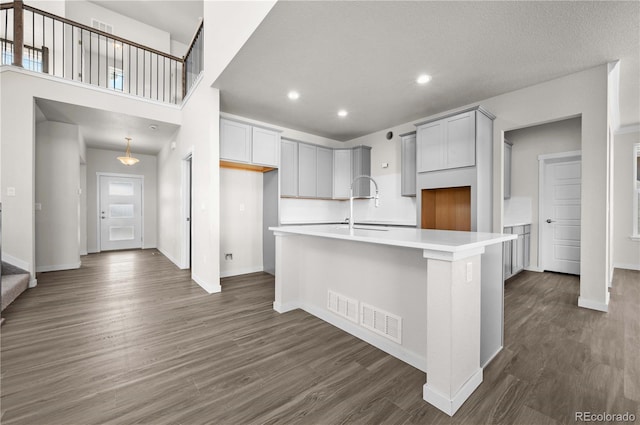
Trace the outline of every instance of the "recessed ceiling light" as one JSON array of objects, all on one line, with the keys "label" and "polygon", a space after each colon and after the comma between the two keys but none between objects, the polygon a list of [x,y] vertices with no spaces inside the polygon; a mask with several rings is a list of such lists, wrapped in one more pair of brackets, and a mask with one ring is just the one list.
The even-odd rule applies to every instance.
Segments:
[{"label": "recessed ceiling light", "polygon": [[340,117],[345,117],[349,114],[348,113],[346,110],[342,109],[343,110],[339,110],[337,114]]},{"label": "recessed ceiling light", "polygon": [[158,129],[158,126],[154,124],[150,124],[152,125],[149,125],[149,129],[153,130],[154,131]]},{"label": "recessed ceiling light", "polygon": [[425,84],[431,80],[431,76],[430,76],[426,74],[422,74],[416,80],[418,84]]},{"label": "recessed ceiling light", "polygon": [[290,91],[288,94],[288,98],[292,100],[297,100],[300,96],[300,94],[296,91]]}]

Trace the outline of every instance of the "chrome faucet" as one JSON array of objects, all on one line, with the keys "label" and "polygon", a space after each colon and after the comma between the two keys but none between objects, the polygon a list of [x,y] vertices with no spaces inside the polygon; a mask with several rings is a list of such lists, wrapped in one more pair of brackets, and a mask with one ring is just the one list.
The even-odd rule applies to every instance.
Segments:
[{"label": "chrome faucet", "polygon": [[379,208],[379,192],[377,183],[372,177],[365,175],[361,175],[354,178],[351,184],[350,189],[350,213],[348,221],[350,231],[353,230],[354,223],[353,204],[354,197],[353,194],[353,187],[356,181],[364,178],[368,179],[375,184],[374,206]]}]

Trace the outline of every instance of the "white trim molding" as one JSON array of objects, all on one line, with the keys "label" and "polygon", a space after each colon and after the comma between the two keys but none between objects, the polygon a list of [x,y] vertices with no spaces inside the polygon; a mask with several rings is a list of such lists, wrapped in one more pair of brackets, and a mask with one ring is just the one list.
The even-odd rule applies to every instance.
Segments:
[{"label": "white trim molding", "polygon": [[23,260],[17,258],[10,255],[5,252],[2,252],[2,261],[6,262],[14,266],[29,272],[30,267],[29,263]]},{"label": "white trim molding", "polygon": [[210,283],[199,277],[192,272],[191,275],[191,279],[204,289],[206,292],[210,294],[217,293],[221,292],[221,286],[219,283],[215,284]]},{"label": "white trim molding", "polygon": [[79,261],[74,263],[54,265],[36,266],[36,272],[40,273],[41,272],[46,272],[66,270],[70,270],[77,269],[81,267],[81,261]]},{"label": "white trim molding", "polygon": [[619,128],[615,131],[615,135],[627,134],[634,133],[640,133],[640,123],[635,123],[637,124],[634,124],[623,126]]},{"label": "white trim molding", "polygon": [[226,271],[221,271],[220,273],[220,277],[222,278],[241,275],[252,273],[260,272],[264,271],[262,266],[251,266],[249,267],[243,267],[243,268]]},{"label": "white trim molding", "polygon": [[453,416],[456,412],[474,391],[483,381],[483,371],[480,367],[464,384],[452,399],[449,399],[448,397],[429,386],[428,381],[423,387],[423,399],[449,415],[449,416]]},{"label": "white trim molding", "polygon": [[627,263],[614,263],[613,266],[615,268],[629,270],[640,271],[640,263],[633,264]]},{"label": "white trim molding", "polygon": [[584,297],[580,296],[578,298],[578,306],[580,307],[603,312],[608,312],[608,302],[604,303],[583,298]]}]

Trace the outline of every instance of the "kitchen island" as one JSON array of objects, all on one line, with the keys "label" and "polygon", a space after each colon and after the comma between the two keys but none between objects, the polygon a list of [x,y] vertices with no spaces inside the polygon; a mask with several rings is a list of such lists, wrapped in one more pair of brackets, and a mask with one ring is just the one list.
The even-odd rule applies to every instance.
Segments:
[{"label": "kitchen island", "polygon": [[502,242],[514,239],[514,235],[467,232],[360,226],[351,229],[346,225],[272,226],[276,239],[276,283],[274,309],[281,313],[301,308],[425,372],[428,380],[423,389],[423,399],[450,415],[456,411],[482,381],[482,369],[502,348],[503,326],[503,311]]}]

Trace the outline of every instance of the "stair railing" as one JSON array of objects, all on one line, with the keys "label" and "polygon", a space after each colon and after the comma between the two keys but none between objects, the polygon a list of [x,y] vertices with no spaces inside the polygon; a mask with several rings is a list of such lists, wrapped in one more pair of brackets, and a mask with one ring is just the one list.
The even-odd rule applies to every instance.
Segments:
[{"label": "stair railing", "polygon": [[0,5],[0,46],[2,53],[1,64],[16,66],[66,79],[88,84],[161,102],[180,104],[203,69],[203,22],[201,22],[185,56],[181,58],[123,38],[98,28],[93,28],[27,5],[20,0]]}]

